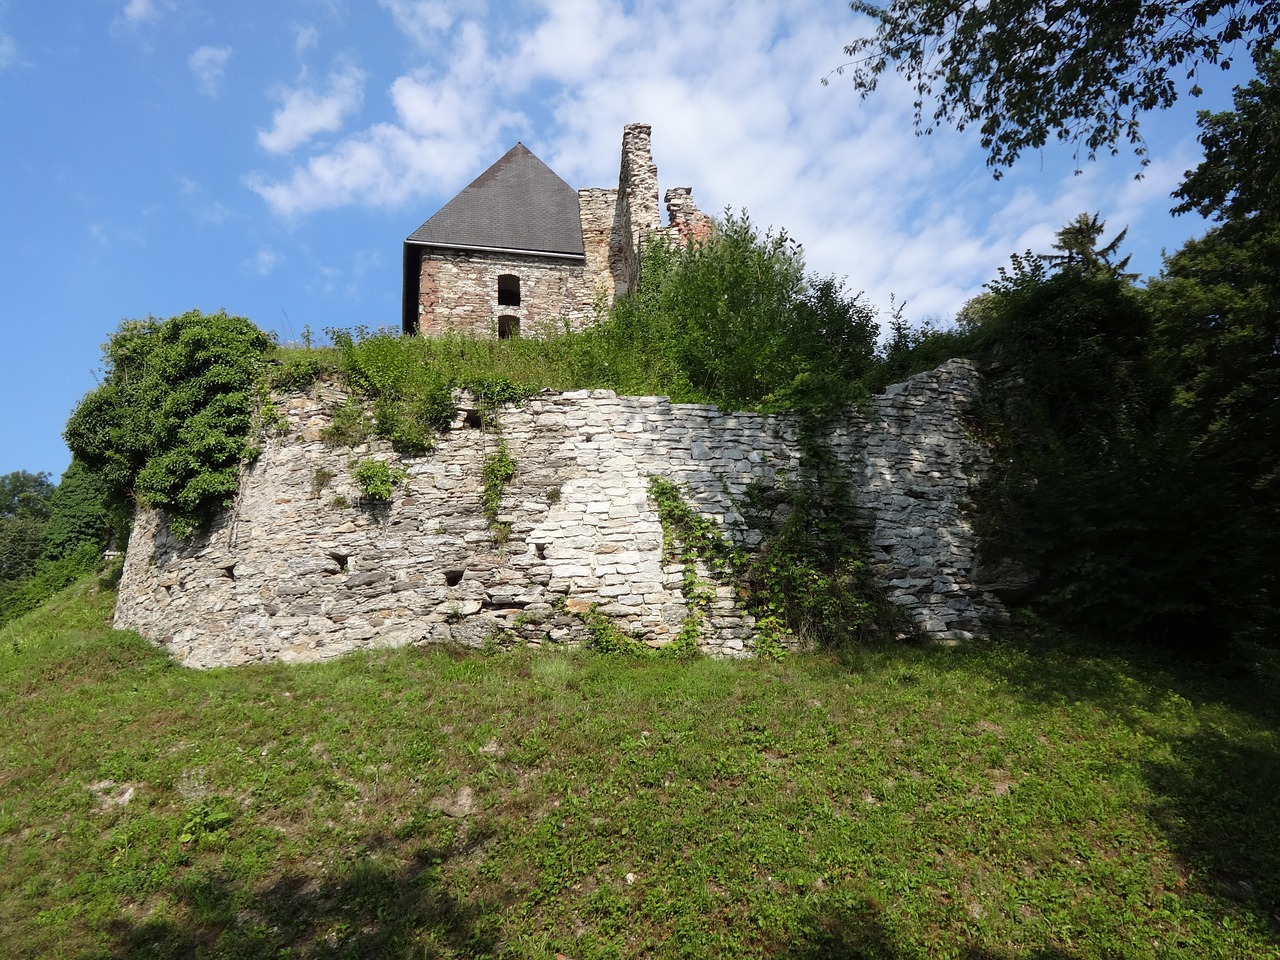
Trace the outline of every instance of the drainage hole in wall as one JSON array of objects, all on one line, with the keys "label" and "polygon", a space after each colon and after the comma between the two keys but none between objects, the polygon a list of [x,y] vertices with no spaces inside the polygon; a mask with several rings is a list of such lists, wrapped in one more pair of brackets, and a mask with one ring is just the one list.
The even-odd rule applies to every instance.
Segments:
[{"label": "drainage hole in wall", "polygon": [[458,569],[444,570],[444,576],[446,585],[451,587],[456,586],[460,583],[465,574],[465,570]]},{"label": "drainage hole in wall", "polygon": [[536,555],[539,560],[546,560],[545,556],[546,544],[542,543],[535,543],[534,547]]},{"label": "drainage hole in wall", "polygon": [[338,565],[338,573],[347,573],[349,565],[349,555],[335,552],[331,552],[327,555]]},{"label": "drainage hole in wall", "polygon": [[223,577],[235,581],[235,564],[231,564],[226,566],[221,567]]}]

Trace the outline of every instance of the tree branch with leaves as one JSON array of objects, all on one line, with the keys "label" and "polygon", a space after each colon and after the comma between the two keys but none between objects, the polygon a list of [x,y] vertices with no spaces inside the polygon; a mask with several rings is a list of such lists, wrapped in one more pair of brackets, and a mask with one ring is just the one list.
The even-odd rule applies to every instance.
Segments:
[{"label": "tree branch with leaves", "polygon": [[874,32],[851,42],[844,51],[853,59],[832,72],[848,76],[863,99],[875,91],[883,74],[891,68],[905,77],[915,91],[915,126],[924,135],[947,123],[961,130],[977,124],[990,167],[1010,167],[1025,150],[1042,148],[1051,139],[1075,144],[1091,160],[1100,152],[1115,154],[1126,141],[1145,166],[1148,161],[1140,123],[1142,114],[1171,106],[1183,93],[1198,96],[1201,67],[1229,69],[1240,51],[1260,61],[1273,49],[1280,20],[1279,0],[971,0],[891,0],[886,4],[854,0],[851,9],[874,20]]}]

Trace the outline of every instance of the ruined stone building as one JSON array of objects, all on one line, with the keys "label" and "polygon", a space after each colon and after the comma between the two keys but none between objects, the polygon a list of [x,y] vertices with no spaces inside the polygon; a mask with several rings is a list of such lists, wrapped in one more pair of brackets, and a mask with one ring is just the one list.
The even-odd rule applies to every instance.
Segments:
[{"label": "ruined stone building", "polygon": [[640,246],[645,237],[661,235],[683,242],[708,235],[712,221],[693,204],[690,188],[671,188],[665,195],[669,224],[664,228],[659,211],[657,169],[651,154],[650,125],[632,123],[624,127],[618,187],[574,189],[519,142],[404,240],[402,331],[430,335],[454,331],[505,338],[550,329],[581,329],[599,308],[634,286],[638,275]]}]

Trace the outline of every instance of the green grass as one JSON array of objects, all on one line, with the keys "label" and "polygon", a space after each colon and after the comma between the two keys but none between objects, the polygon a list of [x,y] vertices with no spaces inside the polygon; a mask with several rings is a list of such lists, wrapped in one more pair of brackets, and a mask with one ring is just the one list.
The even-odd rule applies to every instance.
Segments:
[{"label": "green grass", "polygon": [[1277,740],[1277,657],[1254,649],[1226,664],[1182,664],[1170,655],[1039,638],[950,649],[894,648],[757,663],[637,661],[588,654],[520,653],[488,657],[451,650],[401,650],[349,657],[333,664],[182,670],[136,636],[107,629],[112,596],[81,584],[0,632],[0,931],[0,954],[17,957],[600,957],[937,958],[1280,957],[1280,759]]}]

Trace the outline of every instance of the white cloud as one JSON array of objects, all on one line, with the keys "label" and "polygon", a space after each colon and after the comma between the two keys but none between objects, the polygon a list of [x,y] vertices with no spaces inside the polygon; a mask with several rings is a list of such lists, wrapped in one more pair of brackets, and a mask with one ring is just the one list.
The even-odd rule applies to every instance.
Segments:
[{"label": "white cloud", "polygon": [[199,48],[190,55],[188,63],[191,70],[197,79],[201,92],[210,97],[217,97],[226,66],[232,54],[232,47],[214,47],[206,45]]},{"label": "white cloud", "polygon": [[244,266],[263,276],[269,275],[283,260],[282,255],[272,249],[264,247],[258,250],[255,255],[244,262]]},{"label": "white cloud", "polygon": [[22,62],[20,53],[16,39],[7,33],[0,33],[0,71],[16,66]]},{"label": "white cloud", "polygon": [[[110,23],[110,33],[113,37],[119,39],[139,37],[144,27],[154,25],[164,16],[176,10],[176,0],[127,0],[120,12]],[[151,46],[147,44],[144,48],[151,50]]]},{"label": "white cloud", "polygon": [[[380,124],[342,142],[320,156],[313,157],[284,181],[273,181],[259,173],[246,177],[246,184],[260,195],[275,213],[287,218],[319,210],[341,207],[356,203],[376,207],[394,207],[423,192],[423,185],[442,180],[449,183],[478,172],[476,165],[489,162],[481,146],[464,144],[442,137],[417,137],[395,124]],[[477,129],[479,143],[488,142]]]},{"label": "white cloud", "polygon": [[300,26],[296,28],[295,42],[295,54],[300,56],[307,50],[318,46],[319,32],[317,28],[311,25],[304,27]]},{"label": "white cloud", "polygon": [[[824,88],[819,80],[844,61],[843,47],[865,24],[839,3],[794,14],[775,0],[539,0],[493,12],[460,0],[378,0],[398,29],[420,47],[420,65],[396,78],[386,89],[385,117],[276,176],[254,175],[247,182],[282,217],[355,204],[390,209],[424,197],[440,204],[520,138],[574,186],[609,186],[616,180],[621,126],[630,121],[650,122],[662,187],[691,186],[702,209],[746,208],[758,224],[784,226],[804,244],[811,271],[845,277],[879,307],[907,298],[910,316],[949,315],[980,289],[1012,251],[1045,247],[1059,227],[1082,210],[1097,211],[1118,226],[1168,207],[1162,195],[1181,166],[1155,157],[1146,179],[1135,186],[1124,160],[1088,166],[1084,177],[1071,177],[1072,162],[1061,150],[1025,160],[998,183],[993,180],[974,136],[945,129],[917,138],[911,121],[913,92],[897,75],[885,76],[876,95],[862,102],[838,75]],[[406,211],[406,227],[412,227],[429,209]]]},{"label": "white cloud", "polygon": [[340,130],[347,116],[359,109],[363,101],[364,71],[349,65],[329,74],[327,92],[320,93],[308,87],[280,90],[279,97],[284,105],[273,114],[272,129],[258,132],[258,143],[267,151],[273,153],[288,153],[320,133],[331,133]]},{"label": "white cloud", "polygon": [[201,221],[218,227],[234,217],[234,212],[220,202],[215,200],[200,210],[198,214]]},{"label": "white cloud", "polygon": [[465,13],[472,21],[482,19],[485,13],[485,6],[481,0],[378,0],[379,5],[390,13],[397,28],[422,48],[431,48],[442,34],[446,34]]},{"label": "white cloud", "polygon": [[172,11],[174,7],[173,0],[127,0],[119,15],[112,20],[110,30],[115,37],[122,37],[134,33],[144,26],[158,21],[164,13]]},{"label": "white cloud", "polygon": [[159,17],[159,12],[153,0],[128,0],[122,12],[123,19],[130,24],[140,24],[152,21]]}]

